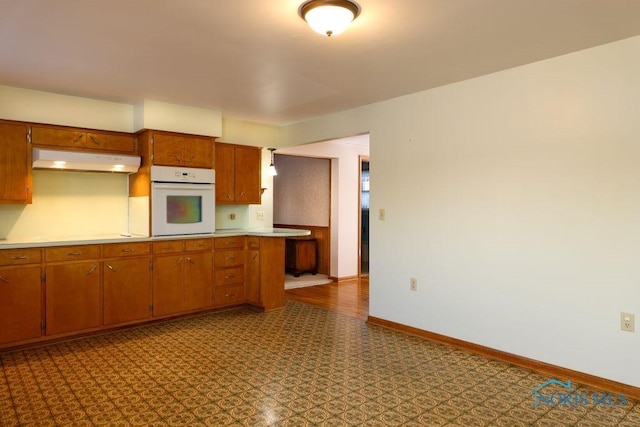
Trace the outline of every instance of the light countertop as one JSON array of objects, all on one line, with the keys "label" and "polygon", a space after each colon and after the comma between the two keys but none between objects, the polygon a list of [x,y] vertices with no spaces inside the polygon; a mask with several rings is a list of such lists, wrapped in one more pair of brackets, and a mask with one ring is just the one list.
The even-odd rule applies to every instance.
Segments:
[{"label": "light countertop", "polygon": [[136,242],[146,242],[162,240],[209,238],[236,236],[284,237],[291,237],[306,236],[310,235],[310,230],[279,228],[237,229],[221,229],[212,234],[185,235],[152,237],[136,235],[127,236],[127,235],[116,234],[73,236],[39,237],[31,237],[0,239],[0,250],[5,249],[14,249],[40,247],[65,246],[88,244],[119,243]]}]

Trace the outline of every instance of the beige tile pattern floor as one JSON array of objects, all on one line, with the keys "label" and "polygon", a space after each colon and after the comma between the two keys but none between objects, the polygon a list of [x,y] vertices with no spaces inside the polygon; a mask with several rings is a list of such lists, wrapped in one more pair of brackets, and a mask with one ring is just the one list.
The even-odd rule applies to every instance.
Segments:
[{"label": "beige tile pattern floor", "polygon": [[287,301],[285,310],[263,313],[244,308],[203,315],[0,355],[0,426],[27,425],[157,425],[336,426],[359,425],[382,426],[404,425],[411,426],[529,426],[581,426],[640,426],[640,404],[631,401],[621,406],[534,406],[532,388],[549,379],[532,372],[439,344],[367,324],[361,320],[295,301]]}]

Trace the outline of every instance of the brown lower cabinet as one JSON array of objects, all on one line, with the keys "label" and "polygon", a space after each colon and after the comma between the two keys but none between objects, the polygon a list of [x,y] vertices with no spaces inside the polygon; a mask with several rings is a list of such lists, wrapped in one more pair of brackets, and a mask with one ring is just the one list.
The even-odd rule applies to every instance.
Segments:
[{"label": "brown lower cabinet", "polygon": [[163,317],[248,303],[266,310],[284,307],[284,238],[234,236],[213,238],[84,245],[0,250],[0,349],[147,321],[154,317]]},{"label": "brown lower cabinet", "polygon": [[40,266],[21,266],[17,267],[0,267],[0,344],[18,342],[37,338],[42,335],[43,318],[42,309],[42,291],[41,270]]},{"label": "brown lower cabinet", "polygon": [[46,266],[46,335],[53,335],[75,331],[81,331],[99,327],[102,323],[102,305],[99,261],[85,261],[66,264]]}]

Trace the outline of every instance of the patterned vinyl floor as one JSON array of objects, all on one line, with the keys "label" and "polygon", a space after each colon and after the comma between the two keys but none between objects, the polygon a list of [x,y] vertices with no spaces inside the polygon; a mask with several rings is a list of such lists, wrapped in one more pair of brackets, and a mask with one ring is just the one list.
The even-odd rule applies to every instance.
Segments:
[{"label": "patterned vinyl floor", "polygon": [[546,403],[534,407],[534,388],[550,378],[453,348],[366,324],[361,320],[295,301],[288,301],[284,310],[264,314],[243,308],[162,323],[0,355],[0,426],[29,425],[151,425],[344,426],[348,425],[469,426],[551,426],[574,425],[585,426],[640,426],[640,404],[614,398],[611,405],[589,401],[593,391],[578,387],[571,392],[584,398],[558,405]]}]

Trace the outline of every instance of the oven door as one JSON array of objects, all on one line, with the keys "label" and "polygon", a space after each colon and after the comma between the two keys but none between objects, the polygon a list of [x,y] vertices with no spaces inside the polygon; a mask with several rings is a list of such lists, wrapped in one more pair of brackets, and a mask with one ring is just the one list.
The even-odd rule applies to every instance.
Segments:
[{"label": "oven door", "polygon": [[152,182],[151,230],[153,236],[201,234],[209,234],[215,232],[215,184],[164,183],[160,182]]}]

